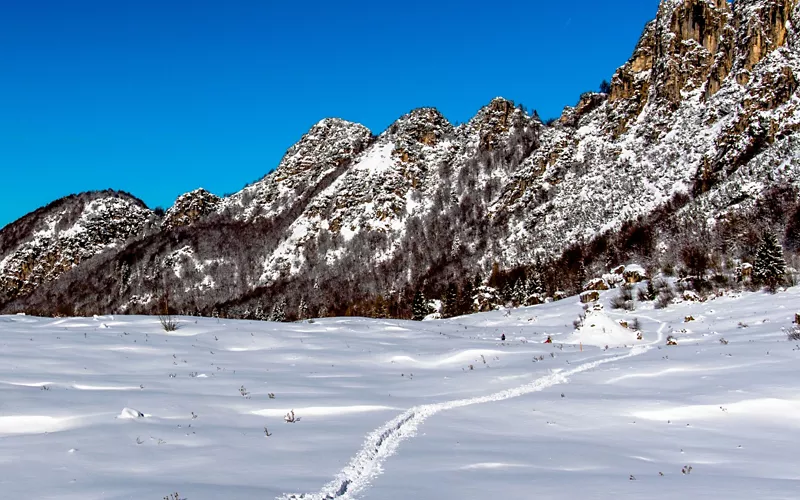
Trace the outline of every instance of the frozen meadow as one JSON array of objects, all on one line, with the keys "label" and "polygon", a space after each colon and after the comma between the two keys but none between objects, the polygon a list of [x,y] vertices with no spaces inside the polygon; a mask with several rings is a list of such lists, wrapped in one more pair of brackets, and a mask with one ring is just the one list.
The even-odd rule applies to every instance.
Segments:
[{"label": "frozen meadow", "polygon": [[[289,324],[179,317],[179,330],[165,333],[157,318],[127,316],[60,319],[0,315],[0,497],[12,499],[161,499],[177,491],[181,499],[363,498],[368,499],[668,499],[683,498],[796,499],[800,491],[797,451],[800,440],[800,342],[788,341],[786,333],[800,307],[800,292],[795,287],[778,294],[734,293],[702,303],[684,302],[659,310],[640,302],[635,312],[612,311],[607,304],[617,290],[602,294],[604,309],[590,313],[577,331],[572,322],[583,311],[577,297],[538,306],[421,323],[393,320],[334,318]],[[639,320],[642,338],[618,322]],[[665,345],[669,335],[676,337],[678,346]]]}]

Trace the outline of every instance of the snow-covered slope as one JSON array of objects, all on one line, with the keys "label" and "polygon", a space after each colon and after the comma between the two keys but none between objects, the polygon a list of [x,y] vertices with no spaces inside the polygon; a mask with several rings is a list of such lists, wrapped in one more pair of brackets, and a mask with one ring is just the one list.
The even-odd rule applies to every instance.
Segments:
[{"label": "snow-covered slope", "polygon": [[[0,368],[0,456],[15,458],[3,464],[2,491],[9,498],[117,499],[161,498],[174,492],[189,500],[225,498],[388,499],[494,498],[673,498],[791,499],[800,487],[794,457],[798,443],[794,416],[800,408],[796,371],[800,350],[781,330],[791,323],[799,301],[797,287],[778,294],[731,294],[703,303],[680,303],[661,310],[640,304],[640,310],[622,314],[606,308],[595,313],[591,325],[605,325],[618,341],[610,345],[600,326],[573,331],[571,320],[583,311],[577,298],[526,308],[427,322],[331,318],[295,324],[180,318],[177,332],[165,333],[156,318],[126,316],[64,319],[0,316],[4,362]],[[643,339],[618,325],[638,317]],[[678,346],[665,346],[668,334],[678,338]],[[293,411],[295,423],[284,421]]]},{"label": "snow-covered slope", "polygon": [[612,81],[610,95],[586,94],[575,109],[568,109],[557,124],[544,132],[541,147],[526,161],[503,197],[497,200],[494,210],[516,213],[511,223],[516,228],[503,246],[508,260],[529,254],[530,240],[550,251],[560,251],[566,242],[591,236],[653,210],[679,192],[698,194],[695,201],[713,219],[735,203],[751,202],[769,186],[784,181],[797,185],[800,178],[796,135],[798,115],[797,77],[800,67],[798,36],[794,20],[800,20],[796,1],[738,0],[733,6],[725,0],[663,0],[656,20],[647,26],[631,60],[618,70]]}]

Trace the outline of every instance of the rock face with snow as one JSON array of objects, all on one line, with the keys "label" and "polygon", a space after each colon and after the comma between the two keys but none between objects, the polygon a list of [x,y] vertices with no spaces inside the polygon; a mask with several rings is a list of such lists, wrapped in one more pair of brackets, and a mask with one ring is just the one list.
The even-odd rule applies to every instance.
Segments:
[{"label": "rock face with snow", "polygon": [[317,193],[341,175],[359,154],[371,143],[371,133],[366,127],[339,119],[324,119],[315,125],[293,146],[289,149],[277,168],[258,182],[248,186],[241,191],[222,201],[218,210],[235,219],[250,221],[257,219],[276,218],[309,201]]},{"label": "rock face with snow", "polygon": [[204,217],[216,211],[222,199],[214,195],[203,189],[198,189],[179,197],[174,204],[165,214],[162,225],[165,229],[171,229],[190,225]]},{"label": "rock face with snow", "polygon": [[141,201],[125,193],[106,191],[67,197],[38,210],[7,226],[0,233],[0,297],[11,298],[28,293],[43,283],[56,280],[64,273],[101,252],[118,246],[144,229],[152,214]]},{"label": "rock face with snow", "polygon": [[[462,268],[486,271],[495,263],[506,268],[531,263],[540,256],[557,256],[573,242],[584,241],[651,212],[681,194],[688,200],[676,217],[700,213],[710,220],[751,205],[772,185],[800,185],[800,162],[798,75],[800,71],[800,8],[795,0],[662,0],[654,20],[646,25],[630,60],[615,72],[608,93],[587,93],[549,127],[507,99],[495,98],[466,123],[455,127],[434,108],[421,108],[404,115],[377,137],[363,126],[338,119],[322,119],[289,150],[273,173],[222,200],[202,190],[182,196],[164,217],[163,229],[183,228],[172,237],[141,231],[149,213],[142,207],[132,210],[123,225],[79,254],[44,249],[19,253],[3,243],[10,231],[45,248],[60,248],[46,228],[19,221],[0,232],[2,285],[11,298],[30,292],[97,252],[136,234],[136,241],[121,250],[119,256],[92,260],[92,276],[111,276],[92,286],[118,291],[104,309],[130,311],[131,303],[146,306],[155,294],[153,278],[166,273],[188,297],[180,307],[207,313],[208,293],[229,304],[249,301],[247,308],[262,311],[272,306],[258,302],[264,290],[269,298],[295,287],[291,294],[335,297],[369,279],[362,296],[380,297],[435,276],[457,260]],[[55,294],[66,301],[83,300],[83,307],[91,310],[91,296]],[[47,290],[32,295],[31,303],[46,304]],[[6,310],[24,309],[29,303],[18,300]]]}]

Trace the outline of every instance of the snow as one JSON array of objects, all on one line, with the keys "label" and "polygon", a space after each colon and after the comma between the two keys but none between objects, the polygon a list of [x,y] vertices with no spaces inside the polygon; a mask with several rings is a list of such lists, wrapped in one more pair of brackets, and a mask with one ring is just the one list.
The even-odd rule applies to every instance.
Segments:
[{"label": "snow", "polygon": [[[636,332],[628,328],[622,326],[617,319],[612,318],[602,310],[588,310],[583,324],[575,332],[567,337],[563,342],[601,347],[608,346],[613,347],[632,346],[643,342],[637,341]],[[663,333],[659,330],[658,334]]]},{"label": "snow", "polygon": [[393,162],[391,156],[394,149],[394,144],[390,143],[386,143],[375,147],[368,151],[361,160],[354,167],[355,170],[360,170],[365,171],[371,174],[379,174],[393,167]]},{"label": "snow", "polygon": [[[361,318],[330,318],[290,324],[185,317],[177,332],[165,333],[156,318],[129,316],[48,319],[25,316],[0,316],[3,362],[0,366],[0,486],[4,497],[86,499],[161,498],[176,491],[187,500],[270,498],[342,499],[570,498],[795,498],[800,479],[795,467],[800,386],[796,376],[800,348],[781,331],[793,322],[800,288],[776,294],[736,293],[703,302],[684,302],[659,310],[637,302],[637,311],[621,312],[607,307],[614,290],[601,293],[602,309],[591,310],[577,331],[571,321],[584,310],[576,297],[538,306],[421,323]],[[643,339],[618,323],[639,318]],[[678,336],[679,346],[666,347],[666,335]],[[283,422],[292,410],[298,421]]]}]

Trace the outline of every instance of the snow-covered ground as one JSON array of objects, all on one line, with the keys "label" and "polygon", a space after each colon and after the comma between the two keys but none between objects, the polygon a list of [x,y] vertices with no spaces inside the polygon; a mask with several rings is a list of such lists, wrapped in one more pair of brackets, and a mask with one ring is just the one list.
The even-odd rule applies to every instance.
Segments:
[{"label": "snow-covered ground", "polygon": [[[774,295],[748,293],[656,310],[646,304],[627,314],[606,309],[589,315],[577,333],[572,324],[582,309],[576,298],[539,306],[422,323],[389,320],[329,319],[293,324],[181,318],[179,331],[166,334],[155,317],[44,319],[21,316],[0,316],[0,494],[1,498],[70,499],[160,499],[176,491],[185,499],[354,498],[377,499],[552,499],[799,498],[800,474],[796,459],[800,436],[800,347],[784,334],[800,306],[800,291],[796,288]],[[643,338],[616,323],[640,320]],[[665,346],[668,334],[677,337],[679,346]],[[293,410],[298,422],[286,423],[283,416]],[[603,294],[604,304],[617,292]]]}]

